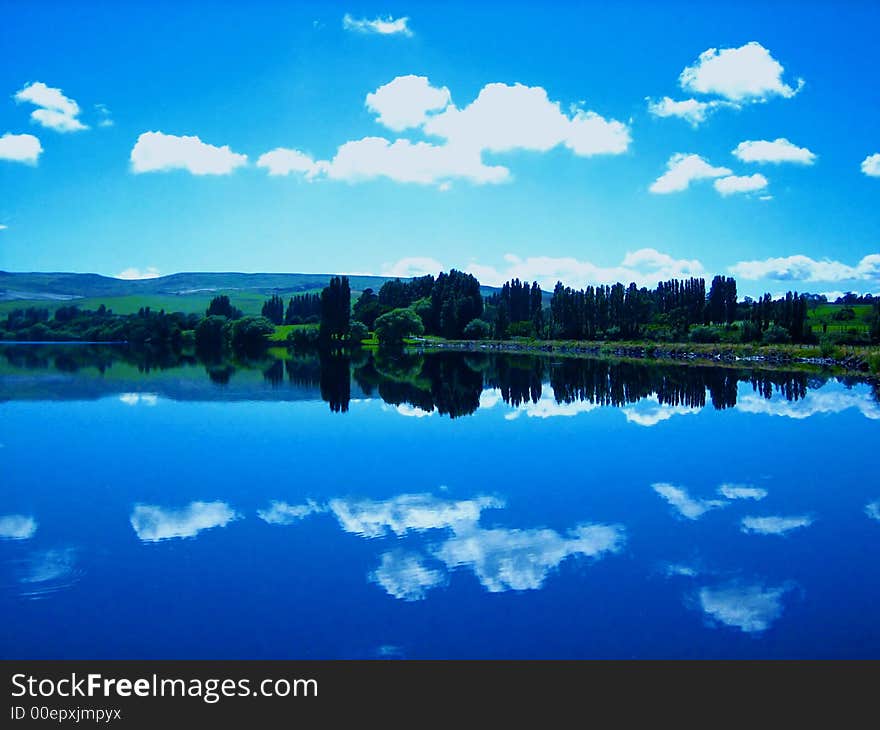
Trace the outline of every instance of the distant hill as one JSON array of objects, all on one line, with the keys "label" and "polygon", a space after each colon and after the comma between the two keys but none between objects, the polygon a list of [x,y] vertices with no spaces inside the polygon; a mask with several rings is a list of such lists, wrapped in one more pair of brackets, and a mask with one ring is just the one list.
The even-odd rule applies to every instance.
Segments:
[{"label": "distant hill", "polygon": [[[94,274],[55,272],[47,273],[41,272],[21,273],[0,271],[0,315],[16,307],[37,306],[53,310],[65,304],[74,302],[84,308],[97,308],[101,303],[119,314],[130,314],[142,307],[203,314],[211,298],[224,293],[246,314],[259,314],[264,300],[275,293],[285,298],[298,293],[321,291],[334,274],[202,272],[179,273],[150,279],[126,280]],[[366,288],[377,290],[392,277],[349,275],[352,292],[357,295]],[[488,296],[495,290],[490,287],[482,287],[483,295]]]},{"label": "distant hill", "polygon": [[[94,274],[62,273],[22,273],[0,272],[0,301],[21,300],[41,300],[54,301],[81,298],[207,294],[218,292],[231,293],[237,291],[270,295],[276,293],[290,293],[320,289],[327,285],[332,274],[268,273],[221,273],[205,272],[179,273],[150,279],[126,280]],[[372,276],[350,276],[352,289],[359,291],[369,287],[377,289],[390,277]]]}]

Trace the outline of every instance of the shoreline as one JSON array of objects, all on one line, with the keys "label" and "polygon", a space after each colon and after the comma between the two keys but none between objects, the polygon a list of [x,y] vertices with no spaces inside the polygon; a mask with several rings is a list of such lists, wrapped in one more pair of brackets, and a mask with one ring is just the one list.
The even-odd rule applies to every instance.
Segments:
[{"label": "shoreline", "polygon": [[596,342],[550,341],[541,343],[508,341],[425,340],[408,342],[408,348],[423,351],[497,352],[509,354],[534,354],[594,357],[598,358],[607,357],[648,361],[653,360],[683,363],[696,362],[719,365],[735,365],[806,366],[825,370],[840,371],[876,379],[879,373],[872,372],[865,354],[854,352],[843,357],[826,357],[811,355],[797,356],[790,352],[791,347],[730,345],[697,345],[690,343],[637,344],[620,342]]}]

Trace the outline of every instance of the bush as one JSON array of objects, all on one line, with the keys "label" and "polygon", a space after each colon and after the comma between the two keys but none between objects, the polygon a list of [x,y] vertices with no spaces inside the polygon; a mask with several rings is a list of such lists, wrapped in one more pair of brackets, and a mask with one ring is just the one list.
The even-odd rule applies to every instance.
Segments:
[{"label": "bush", "polygon": [[468,340],[474,340],[487,339],[490,335],[491,331],[491,327],[489,323],[481,319],[475,318],[466,325],[463,331],[463,337]]},{"label": "bush", "polygon": [[721,341],[721,333],[716,327],[706,326],[696,326],[691,328],[689,335],[690,341],[696,343],[717,343]]},{"label": "bush", "polygon": [[763,344],[787,344],[791,342],[791,335],[786,329],[777,325],[772,325],[763,333],[762,340]]},{"label": "bush", "polygon": [[506,333],[507,337],[533,337],[535,333],[534,326],[531,321],[525,320],[527,321],[519,321],[510,323],[507,328]]},{"label": "bush", "polygon": [[375,324],[375,332],[380,345],[387,346],[399,346],[405,338],[424,333],[424,326],[421,318],[410,308],[399,308],[377,317]]},{"label": "bush", "polygon": [[369,337],[369,331],[367,325],[357,320],[353,320],[350,324],[350,337],[352,344],[359,345],[361,341]]}]

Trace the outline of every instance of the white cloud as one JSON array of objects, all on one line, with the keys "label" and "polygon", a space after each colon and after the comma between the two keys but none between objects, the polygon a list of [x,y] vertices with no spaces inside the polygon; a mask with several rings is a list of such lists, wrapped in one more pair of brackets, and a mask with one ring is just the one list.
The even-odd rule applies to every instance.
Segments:
[{"label": "white cloud", "polygon": [[732,500],[737,499],[749,499],[758,501],[764,499],[768,494],[767,490],[749,485],[737,484],[723,484],[718,488],[719,493],[725,497]]},{"label": "white cloud", "polygon": [[537,280],[542,288],[551,290],[558,280],[571,287],[581,287],[592,284],[609,284],[634,281],[639,286],[652,286],[661,280],[705,275],[705,269],[699,260],[677,259],[668,254],[652,248],[643,248],[627,253],[619,265],[607,267],[589,261],[568,257],[539,256],[522,258],[512,254],[504,255],[506,266],[499,268],[475,262],[471,262],[460,268],[474,274],[482,283],[492,286],[499,286],[512,278],[531,281]]},{"label": "white cloud", "polygon": [[714,188],[723,196],[727,196],[733,194],[746,193],[764,189],[768,184],[767,178],[760,174],[756,173],[749,176],[739,176],[733,175],[714,180]]},{"label": "white cloud", "polygon": [[13,514],[0,516],[0,539],[17,540],[22,540],[31,538],[36,533],[37,527],[37,523],[33,517],[19,514]]},{"label": "white cloud", "polygon": [[393,263],[387,263],[382,266],[382,276],[405,278],[415,277],[430,274],[436,275],[443,270],[443,265],[435,259],[427,257],[406,257]]},{"label": "white cloud", "polygon": [[39,107],[31,113],[31,119],[43,126],[61,132],[81,131],[89,128],[77,118],[80,112],[79,105],[73,100],[65,96],[61,89],[49,87],[42,82],[35,82],[26,85],[14,95],[16,102],[27,102]]},{"label": "white cloud", "polygon": [[312,500],[307,500],[305,504],[292,505],[282,501],[272,501],[268,509],[258,510],[257,513],[258,517],[269,524],[282,525],[289,525],[299,521],[312,514],[320,513],[327,510]]},{"label": "white cloud", "polygon": [[269,174],[275,176],[286,176],[292,173],[303,174],[309,181],[323,172],[325,163],[316,162],[308,155],[297,150],[282,148],[277,148],[259,156],[257,166],[268,170]]},{"label": "white cloud", "polygon": [[785,138],[778,138],[774,141],[760,140],[749,140],[739,143],[731,153],[743,162],[772,163],[788,162],[811,165],[815,162],[816,155],[807,148],[795,145]]},{"label": "white cloud", "polygon": [[43,150],[40,142],[38,138],[29,134],[22,134],[4,133],[0,139],[0,159],[5,160],[35,164]]},{"label": "white cloud", "polygon": [[679,83],[682,88],[693,93],[714,94],[734,102],[746,102],[763,101],[774,96],[789,98],[795,95],[803,85],[803,80],[799,79],[795,88],[787,84],[782,79],[784,68],[760,43],[753,41],[738,48],[708,49],[701,54],[695,64],[684,69],[680,76]]},{"label": "white cloud", "polygon": [[395,598],[406,601],[416,601],[424,599],[428,590],[441,585],[445,584],[445,574],[439,570],[427,567],[424,563],[421,556],[400,550],[396,550],[382,554],[380,566],[369,575],[369,580],[381,586],[390,595]]},{"label": "white cloud", "polygon": [[650,192],[657,194],[665,194],[683,191],[687,189],[692,181],[703,179],[722,177],[731,175],[732,171],[724,167],[714,167],[701,157],[695,154],[678,153],[672,156],[667,163],[667,171],[653,182],[649,188]]},{"label": "white cloud", "polygon": [[384,18],[366,19],[357,19],[346,13],[343,18],[343,29],[369,34],[390,35],[401,34],[405,36],[412,36],[412,32],[408,26],[409,17],[403,17],[396,19],[390,16]]},{"label": "white cloud", "polygon": [[695,127],[704,122],[711,111],[718,106],[720,102],[704,102],[693,98],[677,101],[667,96],[657,102],[647,98],[649,113],[657,117],[677,117],[685,120]]},{"label": "white cloud", "polygon": [[224,526],[239,517],[227,503],[219,501],[209,502],[194,501],[182,509],[170,509],[157,506],[140,504],[135,506],[130,518],[131,524],[139,539],[145,542],[154,542],[167,539],[193,537],[203,530]]},{"label": "white cloud", "polygon": [[869,503],[865,508],[865,513],[872,519],[880,521],[880,500]]},{"label": "white cloud", "polygon": [[465,567],[473,571],[482,585],[490,592],[501,592],[509,590],[535,590],[540,588],[551,570],[555,569],[566,557],[577,555],[599,558],[622,549],[625,539],[624,529],[616,525],[584,524],[576,527],[564,535],[550,529],[519,530],[515,529],[475,529],[458,532],[437,549],[436,556],[450,568]]},{"label": "white cloud", "polygon": [[411,531],[422,531],[436,529],[453,528],[466,524],[476,524],[483,510],[503,507],[503,501],[493,497],[479,497],[468,500],[444,500],[429,494],[404,494],[383,501],[343,499],[332,499],[328,506],[345,531],[367,537],[381,537],[390,532],[399,536]]},{"label": "white cloud", "polygon": [[161,132],[145,132],[140,135],[130,154],[133,172],[140,173],[181,169],[186,170],[195,175],[211,174],[216,175],[229,174],[238,167],[246,164],[248,156],[233,152],[228,145],[219,147],[202,142],[198,136],[184,136],[168,135]]},{"label": "white cloud", "polygon": [[798,254],[786,257],[775,257],[762,260],[742,261],[728,268],[738,278],[750,280],[771,279],[782,281],[793,281],[828,282],[858,279],[880,280],[880,253],[865,255],[854,267],[838,261],[828,260],[817,261],[807,256]]},{"label": "white cloud", "polygon": [[692,498],[684,488],[667,483],[656,483],[652,485],[653,490],[670,504],[681,516],[691,520],[697,520],[709,511],[726,506],[728,503],[723,500],[706,500]]},{"label": "white cloud", "polygon": [[126,280],[140,280],[158,278],[160,274],[159,270],[155,267],[150,266],[143,269],[132,267],[127,268],[117,274],[115,278]]},{"label": "white cloud", "polygon": [[810,526],[814,520],[806,514],[798,516],[749,516],[742,519],[741,528],[743,532],[767,535],[781,535],[796,529]]},{"label": "white cloud", "polygon": [[509,177],[509,170],[505,167],[496,165],[490,166],[484,164],[479,149],[472,149],[450,144],[437,145],[421,141],[415,142],[405,139],[398,139],[392,142],[382,137],[367,137],[347,142],[339,147],[334,157],[325,167],[327,178],[356,182],[385,177],[397,182],[425,184],[433,184],[453,178],[466,179],[478,184],[505,182]]},{"label": "white cloud", "polygon": [[861,170],[865,175],[875,177],[880,177],[880,153],[876,153],[868,156],[861,162]]},{"label": "white cloud", "polygon": [[8,226],[4,224],[0,224],[0,231],[9,229],[8,228]]},{"label": "white cloud", "polygon": [[[510,171],[502,165],[483,163],[483,153],[522,150],[544,152],[563,145],[579,156],[624,153],[629,146],[629,128],[621,122],[606,119],[595,112],[576,107],[568,114],[563,112],[559,102],[552,102],[543,88],[493,83],[484,86],[475,100],[464,108],[454,106],[448,88],[432,86],[426,77],[401,76],[380,87],[366,98],[366,106],[378,115],[378,121],[394,130],[415,129],[442,142],[398,138],[394,140],[373,136],[342,143],[330,161],[318,161],[297,150],[284,150],[295,164],[291,166],[277,165],[278,173],[299,172],[311,179],[323,177],[354,182],[384,177],[398,182],[435,185],[447,191],[453,179],[464,179],[479,184],[506,182],[511,179]],[[272,169],[267,158],[262,166]]]},{"label": "white cloud", "polygon": [[782,598],[789,588],[783,587],[767,587],[760,585],[749,585],[730,584],[723,586],[701,588],[698,595],[700,607],[707,616],[725,625],[739,629],[747,633],[758,633],[766,630],[781,616],[783,609]]},{"label": "white cloud", "polygon": [[563,144],[578,156],[625,153],[631,139],[628,128],[621,122],[605,119],[594,112],[575,108],[571,117],[562,111],[559,102],[551,102],[545,89],[517,84],[490,83],[483,87],[475,100],[461,110],[452,104],[442,113],[431,116],[424,126],[425,133],[447,139],[452,144],[474,149],[501,152],[517,149],[546,151]]},{"label": "white cloud", "polygon": [[378,122],[397,132],[410,128],[419,127],[427,121],[428,113],[444,109],[452,102],[449,89],[445,87],[433,87],[425,76],[406,75],[398,77],[367,95],[365,103],[367,108],[378,115]]},{"label": "white cloud", "polygon": [[552,394],[544,390],[538,402],[525,401],[517,408],[505,416],[505,420],[514,420],[524,413],[530,418],[536,418],[543,419],[561,417],[572,417],[601,408],[600,404],[587,401],[557,402]]}]

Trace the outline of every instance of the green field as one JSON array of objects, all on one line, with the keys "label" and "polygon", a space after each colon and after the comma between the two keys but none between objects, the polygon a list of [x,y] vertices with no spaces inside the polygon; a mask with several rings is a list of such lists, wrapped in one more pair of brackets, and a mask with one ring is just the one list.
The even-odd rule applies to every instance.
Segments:
[{"label": "green field", "polygon": [[[868,304],[853,305],[831,304],[823,304],[818,306],[810,308],[808,312],[808,324],[812,327],[815,334],[820,336],[823,332],[832,333],[844,333],[854,329],[858,332],[865,332],[869,330],[872,313],[872,306]],[[847,309],[853,310],[854,319],[836,319],[835,315],[839,315]]]}]

